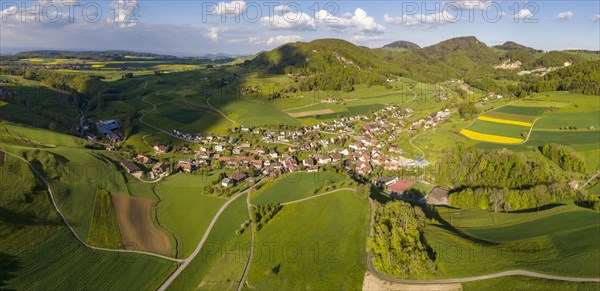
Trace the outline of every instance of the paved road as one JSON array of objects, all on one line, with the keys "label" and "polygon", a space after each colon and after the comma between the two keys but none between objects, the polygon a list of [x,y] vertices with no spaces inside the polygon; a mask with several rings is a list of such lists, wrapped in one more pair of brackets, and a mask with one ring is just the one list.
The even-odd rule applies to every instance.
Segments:
[{"label": "paved road", "polygon": [[254,222],[252,218],[251,205],[250,200],[251,192],[249,191],[247,195],[246,201],[248,213],[251,222],[249,226],[251,230],[251,237],[250,252],[248,260],[241,279],[238,285],[238,291],[241,291],[243,287],[249,273],[250,266],[253,259],[254,252],[255,236],[255,229]]},{"label": "paved road", "polygon": [[47,191],[48,191],[52,205],[59,215],[61,219],[65,225],[77,241],[84,246],[91,249],[110,252],[131,253],[141,254],[156,257],[175,262],[182,262],[183,260],[161,255],[143,251],[130,250],[118,249],[112,249],[97,247],[90,245],[80,238],[76,232],[68,222],[66,218],[58,207],[54,198],[53,192],[47,180],[32,166],[30,162],[23,158],[17,155],[3,150],[6,154],[17,158],[21,160],[27,164],[32,171],[45,185]]},{"label": "paved road", "polygon": [[331,194],[342,191],[357,191],[353,188],[341,188],[339,189],[333,190],[331,191],[316,195],[301,199],[283,203],[280,204],[283,205],[288,205],[305,201],[312,199],[314,199],[322,196]]},{"label": "paved road", "polygon": [[[175,272],[171,274],[158,290],[161,291],[166,290],[167,287],[172,283],[200,252],[210,233],[215,224],[222,213],[228,206],[240,196],[244,194],[250,194],[251,187],[237,194],[232,198],[227,201],[219,210],[215,215],[206,230],[201,240],[192,254],[187,258],[183,260],[181,264]],[[260,181],[256,183],[257,185]]]},{"label": "paved road", "polygon": [[417,149],[417,150],[421,152],[421,158],[425,158],[425,152],[418,147],[413,144],[413,140],[418,137],[424,134],[429,132],[430,131],[425,131],[425,132],[418,134],[413,137],[409,140],[410,145]]},{"label": "paved road", "polygon": [[[524,276],[544,279],[571,282],[587,282],[600,283],[600,278],[591,278],[569,277],[552,275],[522,270],[512,270],[491,274],[479,276],[458,278],[442,279],[425,279],[421,280],[417,279],[401,279],[380,273],[372,266],[372,253],[369,251],[367,258],[367,265],[370,272],[380,279],[396,283],[413,284],[439,284],[458,283],[462,283],[483,280],[509,276]],[[374,205],[373,200],[369,199],[371,209],[370,230],[369,232],[371,237],[373,235],[374,215]]]}]

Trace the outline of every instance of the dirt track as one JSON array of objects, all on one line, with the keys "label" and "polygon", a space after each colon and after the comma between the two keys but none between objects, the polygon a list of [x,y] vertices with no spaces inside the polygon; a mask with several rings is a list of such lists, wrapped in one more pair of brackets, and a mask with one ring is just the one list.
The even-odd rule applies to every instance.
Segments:
[{"label": "dirt track", "polygon": [[155,226],[152,221],[152,216],[151,211],[153,203],[152,199],[147,199],[125,195],[111,194],[112,199],[124,245],[126,249],[130,249],[151,252],[167,256],[171,253],[169,237]]},{"label": "dirt track", "polygon": [[329,109],[321,109],[323,110],[304,111],[303,112],[287,113],[289,115],[294,118],[310,116],[316,115],[327,114],[335,113],[333,110]]},{"label": "dirt track", "polygon": [[371,272],[366,272],[364,277],[362,291],[372,290],[383,291],[400,290],[413,291],[411,290],[420,291],[426,291],[430,290],[443,291],[458,291],[462,290],[462,286],[460,283],[446,284],[408,284],[392,282],[383,280],[375,276]]}]

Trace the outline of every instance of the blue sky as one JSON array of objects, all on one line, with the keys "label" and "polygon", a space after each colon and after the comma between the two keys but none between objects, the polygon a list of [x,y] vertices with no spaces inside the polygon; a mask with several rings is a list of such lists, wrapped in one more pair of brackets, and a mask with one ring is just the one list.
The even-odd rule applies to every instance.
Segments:
[{"label": "blue sky", "polygon": [[267,2],[237,1],[102,1],[46,0],[34,1],[3,1],[0,7],[0,53],[16,48],[93,50],[117,49],[188,55],[197,55],[221,53],[246,55],[273,48],[287,42],[311,40],[321,38],[341,38],[359,45],[378,47],[396,40],[409,40],[424,47],[452,37],[472,35],[491,46],[510,40],[543,50],[568,49],[583,49],[600,50],[600,1],[494,1],[490,0],[444,1],[346,1],[328,2],[306,1],[273,1]]}]

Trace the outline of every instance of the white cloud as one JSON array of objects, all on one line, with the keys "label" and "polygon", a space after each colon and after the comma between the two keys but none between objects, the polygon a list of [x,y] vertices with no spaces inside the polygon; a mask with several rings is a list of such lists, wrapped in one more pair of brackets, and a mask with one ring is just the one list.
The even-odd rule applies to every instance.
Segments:
[{"label": "white cloud", "polygon": [[367,12],[361,8],[357,8],[352,18],[354,26],[356,27],[359,33],[372,34],[380,34],[386,31],[385,27],[375,22],[374,18],[372,16],[368,16]]},{"label": "white cloud", "polygon": [[592,21],[599,22],[600,22],[600,14],[596,14],[598,15],[594,15],[592,19],[594,20]]},{"label": "white cloud", "polygon": [[525,8],[520,10],[519,10],[515,17],[519,19],[528,19],[534,16],[533,15],[533,14],[529,9]]},{"label": "white cloud", "polygon": [[449,7],[458,7],[459,9],[468,10],[472,10],[483,9],[491,5],[492,1],[490,0],[465,0],[461,1],[445,1],[445,5]]},{"label": "white cloud", "polygon": [[449,23],[454,23],[459,20],[453,15],[446,11],[438,13],[432,14],[406,15],[402,16],[392,17],[386,14],[384,15],[384,19],[385,23],[406,26],[428,26],[428,27],[446,24]]},{"label": "white cloud", "polygon": [[229,17],[237,17],[241,15],[245,10],[246,4],[244,1],[232,1],[230,2],[221,2],[215,5],[214,6],[214,12],[215,14],[224,16]]},{"label": "white cloud", "polygon": [[298,35],[279,35],[274,37],[270,37],[266,42],[267,45],[276,45],[299,41],[303,39],[303,37]]},{"label": "white cloud", "polygon": [[128,1],[120,0],[116,0],[111,3],[110,6],[113,11],[112,17],[107,18],[109,23],[118,23],[119,27],[124,28],[133,27],[137,25],[138,21],[136,15],[138,7],[137,0],[126,0]]},{"label": "white cloud", "polygon": [[564,11],[566,12],[560,12],[557,17],[558,19],[563,20],[570,20],[573,16],[574,15],[573,12],[569,11]]},{"label": "white cloud", "polygon": [[224,32],[229,30],[227,28],[211,27],[204,35],[209,38],[214,42],[217,42],[219,39],[219,33]]},{"label": "white cloud", "polygon": [[293,30],[297,31],[308,30],[316,30],[315,20],[310,16],[302,12],[296,12],[287,10],[280,15],[274,15],[270,17],[266,16],[260,19],[260,23],[265,26],[269,29],[274,30]]},{"label": "white cloud", "polygon": [[354,25],[354,21],[351,18],[352,14],[348,13],[344,13],[345,17],[337,17],[331,14],[325,10],[320,10],[315,15],[316,21],[325,26],[330,28],[335,31],[344,31],[345,29]]},{"label": "white cloud", "polygon": [[298,35],[279,35],[271,37],[270,37],[266,40],[262,38],[254,37],[249,38],[248,41],[254,44],[265,45],[265,44],[270,46],[275,45],[279,45],[292,42],[296,42],[304,39],[302,36]]}]

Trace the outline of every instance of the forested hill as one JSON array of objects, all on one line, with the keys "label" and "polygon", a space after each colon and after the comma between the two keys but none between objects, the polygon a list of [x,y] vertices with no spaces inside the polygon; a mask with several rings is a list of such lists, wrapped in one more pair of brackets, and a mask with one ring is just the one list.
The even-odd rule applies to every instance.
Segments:
[{"label": "forested hill", "polygon": [[600,60],[596,60],[577,64],[559,69],[546,75],[538,80],[533,85],[533,90],[538,92],[564,90],[572,91],[592,95],[600,95]]},{"label": "forested hill", "polygon": [[260,53],[252,60],[245,63],[246,67],[258,70],[264,70],[270,74],[291,74],[296,77],[299,84],[303,90],[320,89],[351,91],[354,84],[384,84],[388,76],[399,75],[400,71],[397,65],[388,63],[371,49],[357,46],[347,41],[336,39],[321,39],[305,43],[301,42],[285,44],[271,51]]},{"label": "forested hill", "polygon": [[395,41],[386,45],[383,46],[383,48],[387,48],[406,49],[411,49],[416,48],[416,49],[420,48],[420,46],[414,43],[408,41],[398,40],[400,41]]}]

